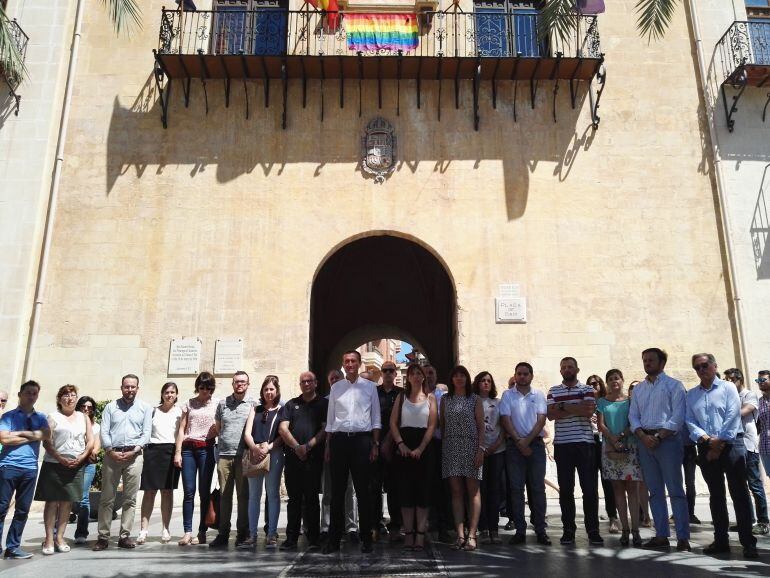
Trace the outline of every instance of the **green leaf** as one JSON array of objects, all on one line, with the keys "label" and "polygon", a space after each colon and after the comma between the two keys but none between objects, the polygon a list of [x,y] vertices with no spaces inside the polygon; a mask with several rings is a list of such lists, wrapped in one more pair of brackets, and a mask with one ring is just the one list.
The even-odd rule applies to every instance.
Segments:
[{"label": "green leaf", "polygon": [[102,2],[107,8],[111,19],[117,33],[124,31],[129,37],[133,30],[142,26],[141,17],[141,10],[139,7],[138,0],[102,0]]},{"label": "green leaf", "polygon": [[637,23],[637,27],[641,35],[651,41],[652,39],[659,40],[663,38],[669,26],[679,0],[638,0],[635,8],[638,16]]},{"label": "green leaf", "polygon": [[548,0],[544,6],[538,19],[538,36],[540,40],[548,39],[552,34],[559,39],[562,43],[566,43],[573,37],[577,27],[578,19],[578,15],[575,9],[575,0]]},{"label": "green leaf", "polygon": [[0,4],[0,72],[7,80],[10,85],[14,88],[20,84],[24,78],[28,75],[24,60],[16,41],[11,23],[7,17],[4,10]]}]

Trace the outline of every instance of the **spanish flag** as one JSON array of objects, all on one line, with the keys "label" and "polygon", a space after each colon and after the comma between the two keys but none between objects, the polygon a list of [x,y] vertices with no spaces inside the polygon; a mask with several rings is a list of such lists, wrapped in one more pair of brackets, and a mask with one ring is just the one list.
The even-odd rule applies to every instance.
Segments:
[{"label": "spanish flag", "polygon": [[376,14],[349,13],[345,14],[345,27],[349,50],[362,51],[393,50],[400,50],[407,52],[415,49],[418,45],[418,28],[416,14],[396,14],[380,13]]},{"label": "spanish flag", "polygon": [[339,17],[338,12],[339,8],[337,0],[307,0],[313,7],[330,13],[326,15],[328,27],[329,30],[336,31],[338,27]]}]

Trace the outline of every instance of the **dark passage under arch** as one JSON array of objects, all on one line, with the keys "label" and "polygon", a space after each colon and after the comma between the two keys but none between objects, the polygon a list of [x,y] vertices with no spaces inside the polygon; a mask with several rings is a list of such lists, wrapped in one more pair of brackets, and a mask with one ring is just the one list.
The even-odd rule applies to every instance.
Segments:
[{"label": "dark passage under arch", "polygon": [[[456,358],[456,303],[454,286],[444,266],[433,254],[420,244],[394,235],[376,235],[357,239],[345,245],[328,258],[317,274],[312,287],[310,315],[310,367],[324,384],[327,371],[341,365],[340,353],[346,349],[357,347],[366,339],[385,337],[410,340],[424,348],[423,352],[437,369],[440,381],[445,380]],[[389,335],[373,335],[383,327],[393,328]]]}]

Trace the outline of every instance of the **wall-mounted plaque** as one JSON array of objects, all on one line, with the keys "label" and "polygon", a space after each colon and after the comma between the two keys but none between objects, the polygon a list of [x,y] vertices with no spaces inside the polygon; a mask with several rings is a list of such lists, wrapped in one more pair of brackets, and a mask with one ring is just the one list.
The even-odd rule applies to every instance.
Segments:
[{"label": "wall-mounted plaque", "polygon": [[214,373],[218,375],[231,375],[238,371],[243,369],[242,365],[243,361],[243,338],[235,339],[217,339],[215,347]]},{"label": "wall-mounted plaque", "polygon": [[170,343],[168,367],[168,375],[195,375],[199,374],[202,345],[200,338],[173,338]]},{"label": "wall-mounted plaque", "polygon": [[495,300],[496,308],[496,323],[527,323],[527,315],[526,298],[520,297],[518,298],[498,298]]}]

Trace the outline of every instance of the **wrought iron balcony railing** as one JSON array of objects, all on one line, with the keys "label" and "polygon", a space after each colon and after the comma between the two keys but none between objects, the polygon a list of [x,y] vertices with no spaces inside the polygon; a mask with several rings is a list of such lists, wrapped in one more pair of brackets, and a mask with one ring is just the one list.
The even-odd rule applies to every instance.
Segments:
[{"label": "wrought iron balcony railing", "polygon": [[566,41],[553,37],[545,41],[538,40],[537,25],[539,15],[522,11],[466,13],[422,12],[417,14],[417,46],[412,50],[399,50],[392,48],[357,49],[346,31],[345,13],[325,12],[313,10],[294,11],[274,9],[252,10],[232,9],[186,12],[163,9],[158,52],[162,54],[333,56],[355,56],[361,53],[366,56],[479,57],[545,57],[560,54],[564,57],[600,58],[600,42],[596,16],[577,15],[575,31]]},{"label": "wrought iron balcony railing", "polygon": [[[172,81],[181,80],[186,106],[189,102],[191,79],[212,80],[220,79],[225,81],[225,104],[229,105],[231,81],[255,79],[264,81],[265,103],[269,102],[271,78],[282,81],[284,110],[282,126],[286,127],[287,79],[302,78],[302,103],[306,103],[308,79],[321,79],[321,117],[323,121],[323,80],[340,80],[340,105],[344,107],[344,80],[377,80],[380,108],[382,104],[382,79],[416,79],[417,104],[420,108],[422,81],[455,80],[455,106],[459,106],[460,80],[471,80],[474,92],[474,126],[478,129],[478,87],[483,80],[492,82],[493,107],[497,100],[497,81],[529,82],[529,95],[534,109],[540,81],[554,81],[553,116],[556,121],[556,104],[559,81],[569,81],[572,108],[576,107],[579,83],[597,79],[601,86],[595,96],[589,88],[593,125],[599,126],[598,105],[605,79],[597,16],[577,15],[572,33],[565,40],[554,35],[542,40],[538,35],[538,15],[535,11],[425,12],[405,16],[412,27],[396,42],[376,34],[363,37],[352,32],[353,13],[319,11],[312,9],[295,11],[272,8],[249,10],[224,6],[215,11],[162,10],[158,49],[154,51],[157,65],[156,79],[161,90],[162,122],[167,127],[168,94]],[[246,113],[248,117],[248,93],[245,89]],[[363,16],[356,17],[376,20],[377,15]],[[516,116],[516,93],[514,89],[514,120]],[[442,100],[439,90],[439,120]]]},{"label": "wrought iron balcony railing", "polygon": [[[770,82],[770,20],[735,21],[718,42],[716,63],[721,69],[721,88],[728,129],[732,132],[735,122],[732,117],[737,110],[737,104],[747,86],[763,87]],[[727,104],[726,85],[736,89],[737,93],[732,96],[732,104]],[[764,123],[770,97],[763,110],[763,121]]]},{"label": "wrought iron balcony railing", "polygon": [[[29,38],[19,25],[15,19],[11,20],[4,16],[0,16],[5,20],[5,24],[9,29],[12,43],[20,57],[22,64],[25,58]],[[10,55],[6,53],[6,48],[0,55],[0,73],[12,89],[16,89],[23,79],[23,75],[21,71],[12,69],[4,65],[10,60]]]}]

